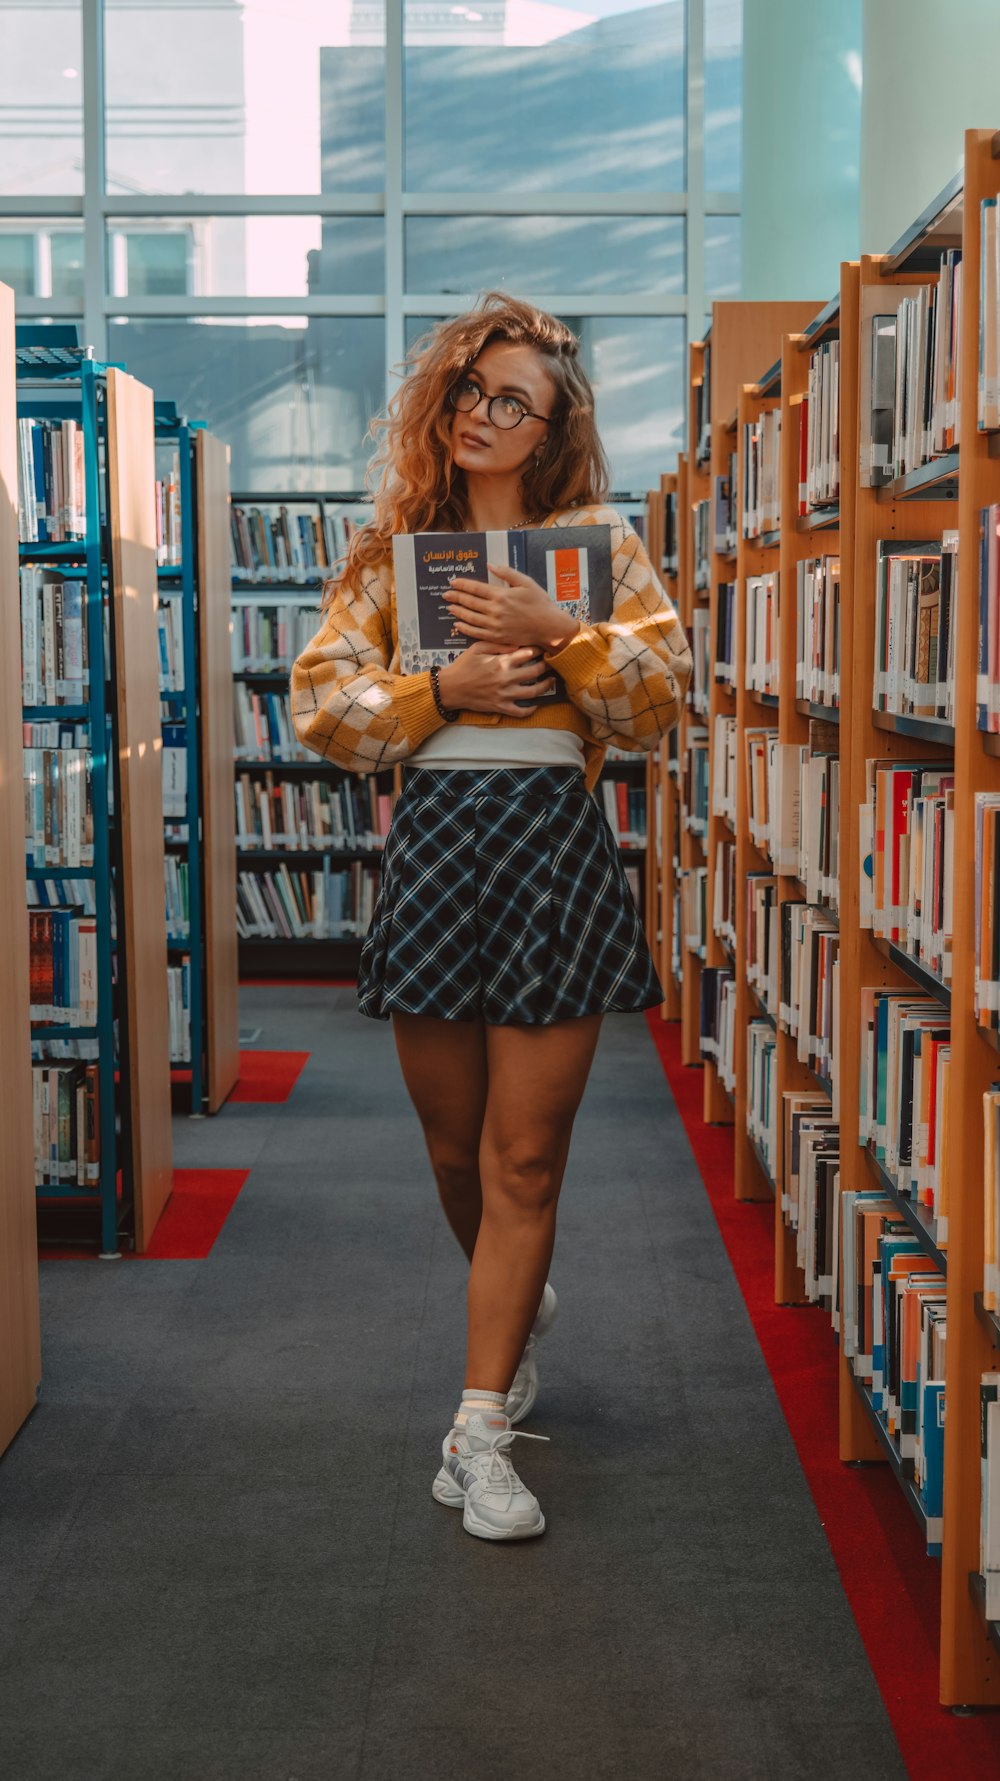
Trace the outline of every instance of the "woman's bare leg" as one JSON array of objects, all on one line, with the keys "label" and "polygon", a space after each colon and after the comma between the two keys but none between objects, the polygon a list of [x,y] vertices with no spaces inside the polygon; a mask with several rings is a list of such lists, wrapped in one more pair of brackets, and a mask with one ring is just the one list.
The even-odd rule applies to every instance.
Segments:
[{"label": "woman's bare leg", "polygon": [[474,1252],[482,1213],[479,1148],[487,1097],[487,1059],[483,1021],[451,1021],[431,1016],[393,1013],[393,1029],[404,1080],[420,1120],[443,1209],[456,1238],[470,1260]]},{"label": "woman's bare leg", "polygon": [[479,1156],[483,1213],[472,1259],[469,1286],[469,1333],[466,1384],[497,1392],[509,1391],[542,1295],[554,1243],[558,1198],[569,1150],[573,1124],[596,1049],[602,1016],[597,1014],[541,1026],[486,1026],[485,1037],[488,1087]]}]

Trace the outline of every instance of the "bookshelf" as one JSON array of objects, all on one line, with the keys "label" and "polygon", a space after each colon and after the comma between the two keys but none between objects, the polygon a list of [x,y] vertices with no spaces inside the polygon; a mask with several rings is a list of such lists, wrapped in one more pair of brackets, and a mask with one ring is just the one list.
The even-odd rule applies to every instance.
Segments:
[{"label": "bookshelf", "polygon": [[[232,666],[237,727],[235,769],[237,816],[234,850],[241,974],[355,975],[377,888],[382,845],[401,775],[393,768],[364,779],[297,746],[287,715],[287,683],[292,661],[319,626],[322,583],[347,542],[350,526],[367,517],[361,494],[232,494],[231,566]],[[305,534],[315,561],[281,562],[283,538]],[[330,828],[317,835],[314,811],[301,816],[301,794],[310,786],[329,816]],[[318,898],[330,917],[319,936],[307,931]],[[254,562],[250,558],[239,515],[253,515]],[[299,825],[292,836],[287,826],[290,799]],[[243,647],[277,641],[280,625],[285,648]],[[267,733],[271,754],[261,753],[255,739]],[[256,832],[240,826],[248,813]],[[293,920],[305,931],[295,934]]]},{"label": "bookshelf", "polygon": [[[41,1374],[30,1048],[28,919],[24,897],[24,804],[20,778],[15,772],[0,775],[0,887],[9,926],[0,958],[0,1002],[5,1014],[0,1026],[0,1127],[5,1138],[0,1153],[0,1454],[6,1448],[33,1407]],[[0,593],[3,597],[6,636],[17,637],[19,627],[17,464],[14,298],[10,288],[0,284]],[[0,660],[0,759],[16,763],[20,758],[22,710],[18,652],[8,647]]]},{"label": "bookshelf", "polygon": [[[680,981],[674,967],[675,933],[679,944],[676,903],[679,892],[680,854],[680,809],[678,793],[678,732],[663,739],[649,760],[648,773],[649,830],[653,840],[647,856],[647,938],[665,993],[660,1013],[665,1020],[680,1019]],[[676,556],[677,474],[662,475],[658,489],[649,490],[647,532],[649,554],[667,595],[679,610],[678,570]]]},{"label": "bookshelf", "polygon": [[[735,1195],[748,1200],[775,1194],[775,1302],[822,1306],[834,1324],[840,1379],[839,1459],[848,1463],[888,1463],[942,1568],[939,1696],[944,1706],[1000,1706],[1000,1622],[986,1623],[980,1563],[980,1378],[1000,1368],[1000,1317],[984,1307],[984,1093],[1000,1080],[996,1031],[977,1019],[976,797],[1000,794],[1000,747],[978,728],[981,509],[1000,502],[1000,432],[976,429],[981,309],[980,206],[1000,197],[1000,135],[972,130],[966,134],[964,170],[887,253],[844,264],[834,299],[783,323],[777,354],[763,353],[742,377],[736,405],[740,489],[747,475],[748,429],[780,412],[780,522],[738,542],[735,572],[737,628],[735,867],[740,892],[755,871],[773,878],[775,934],[794,932],[796,921],[813,922],[832,962],[823,988],[832,1025],[804,1046],[784,1008],[766,1011],[743,969],[755,941],[745,896],[737,901],[731,1004],[735,1093]],[[872,1218],[886,1205],[903,1260],[947,1321],[942,1518],[939,1525],[915,1475],[913,1454],[885,1414],[885,1389],[859,1364],[847,1306],[820,1280],[791,1185],[786,1119],[794,1108],[782,1097],[802,1097],[830,1127],[837,1177],[828,1199],[844,1242],[848,1195],[869,1194]],[[919,765],[944,803],[954,797],[950,986],[915,952],[913,934],[883,938],[877,913],[880,836],[870,843],[860,820],[872,801],[874,761],[891,777]],[[916,1157],[858,1139],[866,1108],[859,1057],[866,1050],[865,992],[897,992],[934,1004],[923,1017],[933,1045],[950,1045],[947,1137],[917,1192]],[[936,437],[903,466],[898,448],[886,472],[873,472],[872,392],[878,330],[903,340],[931,285],[940,316],[946,255],[961,251],[960,327],[943,356],[956,352],[958,444]],[[878,628],[893,555],[931,561],[945,534],[956,534],[954,720],[926,709],[906,716],[880,708],[875,675],[891,672],[892,648]],[[817,427],[815,364],[827,346],[838,355],[836,395],[829,400],[839,442],[840,488],[800,510],[800,421]],[[839,708],[827,686],[807,697],[796,686],[800,654],[799,607],[819,573],[828,598],[839,566]],[[839,785],[838,821],[823,845],[836,845],[836,873],[827,880],[809,851],[820,829],[802,830],[793,848],[786,837],[787,778],[804,751],[820,779],[802,779],[802,824],[814,821],[804,788],[821,783],[828,802]],[[745,686],[747,616],[754,580],[778,569],[776,690],[764,695]],[[771,1159],[749,1127],[748,1033],[773,1031],[772,1079],[777,1109]],[[694,586],[695,501],[705,498],[703,468],[682,457],[677,471],[682,497],[680,608],[686,626],[705,594]],[[775,801],[769,812],[766,850],[750,837],[749,730],[772,730]],[[712,427],[707,441],[701,421],[704,343],[691,349],[690,438],[714,459],[718,390],[724,353],[722,306],[715,307],[711,332]],[[682,948],[685,1062],[695,1061],[699,1016],[698,975],[720,958],[709,932],[704,963]],[[695,844],[682,828],[684,866],[695,862]],[[730,711],[713,684],[713,711]],[[682,749],[695,714],[682,718]],[[933,632],[939,663],[943,630]],[[721,578],[713,565],[709,598]],[[706,1118],[716,1102],[706,1089]]]},{"label": "bookshelf", "polygon": [[[24,345],[16,349],[18,421],[77,430],[79,442],[73,481],[78,515],[67,539],[19,542],[19,571],[49,571],[57,584],[78,583],[80,644],[85,640],[88,668],[77,705],[62,696],[23,706],[27,740],[42,750],[56,732],[55,764],[70,732],[80,751],[64,759],[64,831],[39,829],[39,812],[57,808],[51,764],[34,753],[25,759],[35,791],[36,829],[26,878],[38,906],[66,905],[68,916],[51,915],[48,961],[42,949],[31,1029],[31,1056],[48,1092],[57,1092],[63,1064],[67,1135],[81,1140],[64,1159],[61,1132],[57,1167],[35,1170],[38,1207],[96,1210],[102,1256],[118,1257],[123,1243],[145,1249],[172,1188],[155,526],[152,394],[123,371],[96,363],[84,348]],[[91,971],[73,977],[73,952],[65,951],[56,977],[56,928],[65,933],[65,947],[81,943],[89,921]],[[83,768],[89,776],[92,817],[92,859],[84,822]],[[68,1019],[49,1010],[62,999]],[[85,1151],[86,1170],[69,1167]]]},{"label": "bookshelf", "polygon": [[227,448],[201,427],[189,424],[170,402],[155,403],[157,480],[174,489],[180,517],[158,570],[159,599],[175,648],[180,642],[181,686],[161,687],[164,745],[172,744],[181,761],[178,811],[165,814],[165,845],[168,871],[186,873],[186,925],[182,919],[168,936],[168,969],[185,1017],[171,1019],[171,1064],[175,1072],[190,1073],[192,1113],[217,1112],[238,1078],[238,978],[236,932],[234,773],[231,737],[232,677],[229,626],[229,517]]}]

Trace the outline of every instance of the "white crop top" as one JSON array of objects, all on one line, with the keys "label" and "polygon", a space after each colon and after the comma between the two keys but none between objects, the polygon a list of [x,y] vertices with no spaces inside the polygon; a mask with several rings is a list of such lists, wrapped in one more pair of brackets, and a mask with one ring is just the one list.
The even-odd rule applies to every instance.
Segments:
[{"label": "white crop top", "polygon": [[449,723],[436,730],[410,755],[404,764],[443,770],[551,766],[573,766],[583,771],[585,764],[584,744],[580,736],[569,730],[542,727],[518,728],[507,725],[488,727]]}]

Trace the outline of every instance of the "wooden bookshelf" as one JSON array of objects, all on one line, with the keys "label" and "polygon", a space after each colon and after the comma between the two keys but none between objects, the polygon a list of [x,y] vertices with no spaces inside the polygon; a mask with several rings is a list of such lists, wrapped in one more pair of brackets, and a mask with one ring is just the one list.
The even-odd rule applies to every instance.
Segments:
[{"label": "wooden bookshelf", "polygon": [[236,857],[232,723],[232,673],[230,623],[229,447],[202,428],[194,433],[197,534],[198,622],[205,984],[207,995],[205,1038],[206,1105],[210,1114],[219,1110],[239,1076],[239,1000],[236,925]]},{"label": "wooden bookshelf", "polygon": [[[889,1198],[947,1280],[947,1345],[939,1700],[947,1706],[1000,1706],[1000,1627],[985,1624],[979,1564],[980,1491],[979,1384],[982,1372],[1000,1369],[1000,1318],[983,1309],[984,1213],[982,1096],[999,1077],[996,1036],[977,1025],[974,1009],[974,799],[981,790],[1000,794],[1000,746],[976,728],[980,509],[1000,500],[998,436],[977,432],[981,200],[1000,196],[999,138],[985,130],[966,135],[964,172],[886,254],[842,265],[839,289],[828,305],[785,322],[777,356],[763,352],[734,404],[741,451],[744,425],[770,405],[781,405],[781,527],[738,550],[737,580],[737,878],[769,864],[749,840],[742,732],[763,722],[777,729],[779,744],[808,745],[812,724],[838,715],[796,696],[796,569],[804,558],[838,555],[840,564],[839,1046],[835,1103],[840,1127],[840,1191],[877,1189]],[[907,953],[862,927],[859,807],[866,796],[866,762],[873,759],[947,763],[955,777],[953,950],[950,995]],[[858,1140],[860,992],[875,986],[938,994],[952,1030],[951,1135],[946,1159],[947,1224],[901,1191]],[[881,487],[868,487],[861,473],[870,380],[871,317],[892,311],[916,286],[936,281],[941,251],[961,243],[963,266],[958,447]],[[957,527],[959,533],[954,726],[900,718],[873,710],[878,542],[936,540]],[[835,331],[840,341],[840,499],[822,510],[798,515],[798,413],[807,387],[809,354]],[[927,1519],[908,1464],[841,1348],[839,1456],[843,1461],[889,1463],[901,1486],[901,1512]],[[747,577],[767,566],[779,568],[780,673],[777,700],[762,702],[744,691],[744,627]],[[736,979],[735,1192],[750,1199],[769,1191],[761,1156],[746,1132],[745,1044],[747,1022],[761,1016],[757,998],[741,979],[746,948],[740,905],[733,960],[709,941],[707,963],[731,963]],[[806,1287],[777,1196],[775,1210],[775,1299],[780,1304],[801,1303]],[[683,494],[681,617],[689,624],[693,603],[691,510],[705,483],[682,459],[678,475]],[[777,1094],[831,1090],[803,1063],[779,1020],[775,1024]],[[700,963],[684,950],[685,1061],[693,1061],[698,1029]],[[711,325],[713,416],[729,412],[722,389],[723,329],[718,305]],[[779,902],[804,901],[805,889],[784,861],[776,874]],[[729,830],[718,818],[710,824],[708,866],[713,870],[714,840]],[[692,389],[701,372],[699,348],[692,348]],[[782,1180],[780,1117],[776,1180]],[[705,1116],[715,1111],[709,1088]]]},{"label": "wooden bookshelf", "polygon": [[35,1187],[48,1235],[99,1238],[102,1257],[117,1258],[123,1245],[145,1250],[171,1189],[172,1169],[168,1044],[164,862],[152,394],[123,371],[95,363],[85,348],[46,344],[16,346],[18,418],[76,423],[81,433],[85,534],[67,542],[18,543],[19,562],[69,570],[81,583],[90,670],[86,701],[79,709],[62,703],[22,708],[28,722],[70,719],[84,728],[92,789],[94,861],[89,865],[49,862],[25,867],[22,825],[22,871],[37,884],[62,885],[64,901],[74,903],[74,884],[89,884],[95,911],[95,1024],[76,1029],[42,1014],[32,1024],[30,1054],[40,1063],[96,1061],[99,1161],[87,1186],[62,1176]]},{"label": "wooden bookshelf", "polygon": [[[0,950],[0,1002],[5,1016],[0,1024],[0,1228],[0,1453],[6,1448],[35,1404],[41,1373],[38,1272],[35,1220],[29,996],[29,952],[25,881],[24,803],[19,771],[0,774],[0,894],[6,913],[5,945]],[[0,586],[7,639],[18,638],[20,628],[14,306],[13,291],[0,284]],[[20,763],[22,707],[19,650],[8,646],[0,659],[0,760]]]},{"label": "wooden bookshelf", "polygon": [[[649,942],[665,994],[660,1016],[668,1020],[680,1020],[681,988],[673,966],[675,931],[675,908],[680,860],[679,825],[680,813],[677,740],[663,739],[650,760],[648,786],[650,813],[648,827],[659,839],[659,857],[650,851],[651,868],[647,881],[651,917],[647,922]],[[668,597],[680,609],[679,578],[676,568],[668,568],[665,557],[665,504],[669,497],[676,502],[678,482],[677,474],[663,474],[658,488],[649,492],[650,555]]]}]

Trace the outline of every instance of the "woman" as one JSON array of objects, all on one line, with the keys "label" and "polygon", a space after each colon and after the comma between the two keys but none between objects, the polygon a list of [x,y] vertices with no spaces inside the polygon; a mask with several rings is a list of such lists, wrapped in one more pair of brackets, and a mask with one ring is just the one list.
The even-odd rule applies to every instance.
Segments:
[{"label": "woman", "polygon": [[[553,1323],[556,1295],[546,1282],[572,1126],[592,1062],[603,1012],[658,1006],[663,995],[633,904],[614,838],[591,793],[608,743],[647,752],[677,720],[692,665],[687,641],[634,530],[605,503],[608,478],[577,340],[562,323],[522,302],[491,293],[472,312],[439,325],[411,354],[409,374],[381,420],[373,521],[353,536],[342,573],[327,587],[324,624],[292,669],[292,716],[300,742],[357,773],[405,761],[404,785],[387,838],[376,910],[362,950],[358,1000],[362,1014],[391,1021],[404,1079],[422,1126],[445,1215],[469,1259],[467,1381],[432,1489],[437,1501],[462,1509],[465,1530],[492,1541],[536,1536],[546,1525],[538,1502],[517,1477],[508,1450],[538,1391],[534,1342]],[[468,647],[445,667],[401,675],[392,566],[394,534],[590,525],[611,528],[613,608],[609,623],[583,625],[559,609],[534,579],[497,567],[497,585],[456,577],[445,602]]]}]

